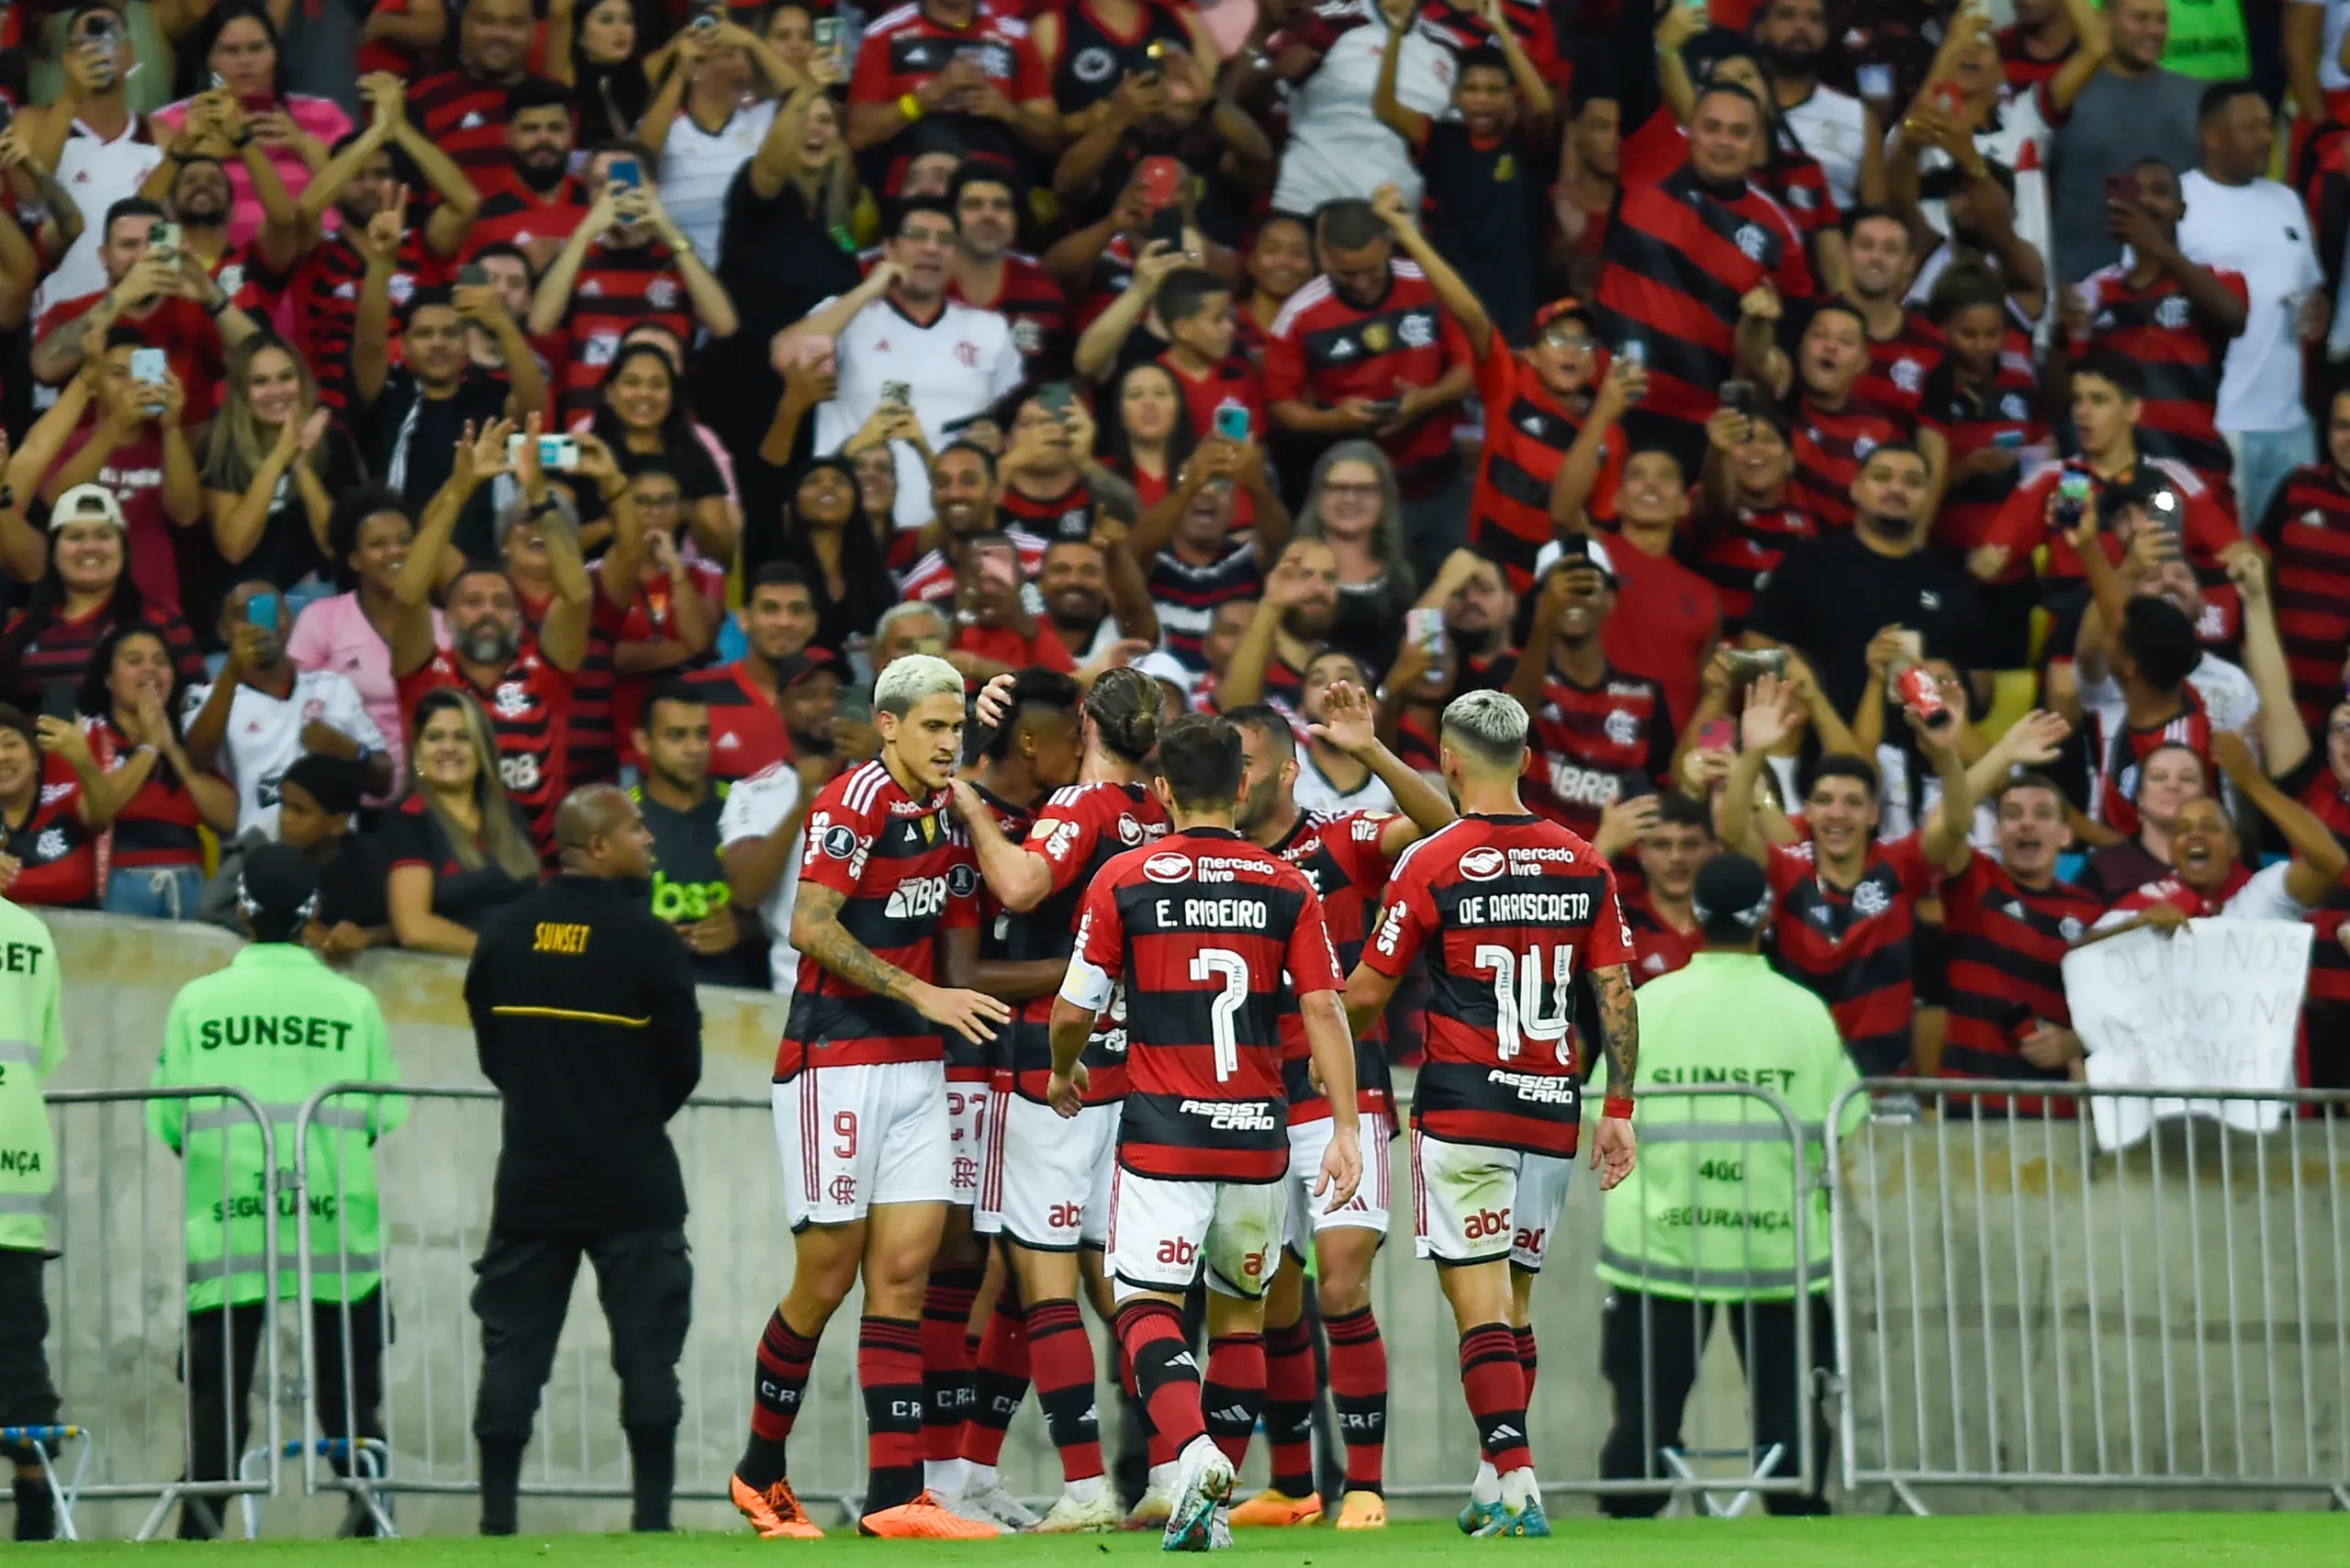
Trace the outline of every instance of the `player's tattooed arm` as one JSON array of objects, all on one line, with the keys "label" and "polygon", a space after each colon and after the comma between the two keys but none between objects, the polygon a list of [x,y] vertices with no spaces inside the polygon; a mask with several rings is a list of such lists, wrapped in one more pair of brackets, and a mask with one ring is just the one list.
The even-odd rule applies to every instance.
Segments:
[{"label": "player's tattooed arm", "polygon": [[798,890],[791,922],[790,938],[793,946],[838,979],[869,991],[901,1001],[912,1001],[920,982],[903,970],[882,960],[847,933],[837,918],[846,897],[840,890],[804,879]]},{"label": "player's tattooed arm", "polygon": [[1639,1047],[1638,1013],[1628,968],[1622,964],[1594,969],[1589,972],[1597,1001],[1603,1046],[1607,1064],[1607,1093],[1612,1098],[1631,1095],[1636,1079]]}]

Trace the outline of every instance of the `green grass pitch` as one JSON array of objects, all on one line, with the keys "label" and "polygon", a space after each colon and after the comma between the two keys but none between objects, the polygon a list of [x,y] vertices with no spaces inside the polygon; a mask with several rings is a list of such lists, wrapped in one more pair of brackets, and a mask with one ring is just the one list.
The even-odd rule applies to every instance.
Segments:
[{"label": "green grass pitch", "polygon": [[[1527,1557],[1611,1568],[1964,1568],[2011,1564],[2023,1568],[2217,1568],[2229,1564],[2325,1564],[2350,1562],[2350,1520],[2338,1514],[2196,1514],[2192,1513],[1804,1520],[1690,1520],[1614,1523],[1585,1518],[1559,1520],[1550,1541],[1471,1541],[1448,1524],[1415,1522],[1342,1539],[1326,1529],[1242,1531],[1227,1558],[1271,1568],[1501,1562]],[[380,1542],[263,1541],[229,1546],[113,1543],[51,1547],[25,1556],[62,1568],[196,1560],[248,1562],[260,1568],[735,1568],[800,1562],[870,1564],[1064,1564],[1164,1562],[1154,1536],[1023,1538],[990,1543],[879,1542],[838,1533],[821,1542],[764,1542],[742,1534],[691,1534],[655,1539],[584,1536],[508,1540],[431,1539]]]}]

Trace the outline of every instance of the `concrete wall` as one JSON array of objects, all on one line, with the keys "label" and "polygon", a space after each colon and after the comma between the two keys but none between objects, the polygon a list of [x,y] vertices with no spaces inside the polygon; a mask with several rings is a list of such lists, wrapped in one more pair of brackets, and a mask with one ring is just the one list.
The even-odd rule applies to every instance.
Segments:
[{"label": "concrete wall", "polygon": [[[2214,1137],[2118,1169],[2093,1161],[2070,1134],[1934,1123],[1874,1126],[1845,1167],[1848,1255],[1888,1282],[1855,1284],[1859,1450],[1867,1467],[1913,1468],[1921,1450],[1943,1469],[2089,1470],[2121,1473],[2342,1474],[2350,1417],[2340,1168],[2323,1129],[2300,1126],[2268,1148]],[[155,1482],[180,1471],[180,1175],[128,1105],[63,1107],[64,1259],[51,1270],[52,1358],[72,1418],[99,1428],[94,1482]],[[697,1317],[684,1364],[680,1487],[716,1494],[741,1448],[754,1342],[790,1270],[767,1092],[782,1004],[758,993],[705,991],[705,1094],[738,1103],[688,1111],[673,1128],[692,1196]],[[456,1484],[471,1476],[470,1398],[479,1346],[466,1300],[498,1142],[495,1103],[423,1100],[379,1149],[395,1323],[386,1413],[399,1475]],[[52,917],[67,977],[71,1059],[52,1088],[136,1087],[148,1081],[170,998],[185,980],[223,965],[237,945],[221,933],[76,914]],[[1460,1486],[1473,1467],[1474,1436],[1458,1389],[1453,1329],[1428,1268],[1409,1258],[1409,1178],[1400,1140],[1390,1152],[1398,1226],[1378,1287],[1393,1365],[1389,1473],[1395,1488]],[[1543,1372],[1531,1425],[1546,1477],[1592,1477],[1610,1412],[1596,1364],[1605,1294],[1593,1275],[1600,1198],[1588,1182],[1576,1191],[1537,1301]],[[625,1489],[626,1473],[603,1324],[583,1269],[525,1481]],[[416,1083],[479,1085],[453,962],[376,953],[356,971],[384,1002],[406,1079]],[[853,1370],[853,1302],[829,1335],[792,1450],[803,1494],[853,1489],[863,1450]],[[1743,1383],[1725,1336],[1715,1335],[1686,1433],[1696,1449],[1743,1446]],[[1032,1494],[1058,1489],[1058,1469],[1031,1401],[1005,1453],[1007,1481]],[[619,1529],[624,1503],[525,1500],[525,1529]],[[293,1473],[267,1518],[273,1535],[330,1530],[341,1505],[302,1500]],[[408,1531],[470,1529],[470,1498],[406,1497],[397,1509]],[[2080,1506],[2078,1494],[1981,1492],[1929,1496],[1979,1506]],[[145,1503],[89,1506],[84,1533],[130,1533]],[[289,1313],[279,1386],[288,1434],[298,1420]],[[723,1529],[732,1509],[708,1502],[680,1506],[680,1522]],[[2200,1495],[2162,1489],[2162,1506]]]}]

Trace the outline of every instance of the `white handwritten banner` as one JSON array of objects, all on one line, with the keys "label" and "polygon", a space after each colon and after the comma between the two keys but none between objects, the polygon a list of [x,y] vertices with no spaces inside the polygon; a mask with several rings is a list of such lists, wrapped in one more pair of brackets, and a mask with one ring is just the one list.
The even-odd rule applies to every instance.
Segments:
[{"label": "white handwritten banner", "polygon": [[[2086,1077],[2099,1087],[2266,1089],[2292,1087],[2297,1026],[2305,991],[2312,932],[2305,924],[2286,921],[2199,919],[2169,937],[2148,927],[2076,950],[2063,959],[2063,974],[2075,1029],[2087,1047]],[[2282,1102],[2094,1097],[2090,1109],[2098,1146],[2109,1151],[2143,1139],[2155,1119],[2191,1115],[2213,1118],[2244,1131],[2274,1131],[2285,1109]]]}]

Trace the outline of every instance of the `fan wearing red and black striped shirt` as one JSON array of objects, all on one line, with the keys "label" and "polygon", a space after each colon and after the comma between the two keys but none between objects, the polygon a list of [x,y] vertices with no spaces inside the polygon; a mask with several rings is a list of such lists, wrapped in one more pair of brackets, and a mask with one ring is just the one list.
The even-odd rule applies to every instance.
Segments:
[{"label": "fan wearing red and black striped shirt", "polygon": [[1698,871],[1718,850],[1710,804],[1674,790],[1657,797],[1655,826],[1640,836],[1637,848],[1642,887],[1623,896],[1623,908],[1636,954],[1630,975],[1636,987],[1683,969],[1706,944],[1694,907],[1694,887]]},{"label": "fan wearing red and black striped shirt", "polygon": [[470,0],[459,15],[457,62],[452,68],[423,78],[408,90],[408,112],[426,135],[464,170],[491,175],[507,165],[507,92],[527,79],[527,60],[536,28],[531,0]]},{"label": "fan wearing red and black striped shirt", "polygon": [[2249,308],[2248,286],[2241,274],[2195,263],[2179,251],[2176,236],[2185,207],[2177,174],[2163,162],[2146,159],[2121,178],[2135,179],[2137,200],[2108,203],[2108,230],[2129,247],[2130,265],[2115,264],[2091,274],[2059,302],[2065,331],[2057,348],[2076,357],[2088,349],[2106,348],[2138,364],[2146,381],[2138,434],[2141,450],[2150,456],[2176,458],[2196,471],[2233,518],[2232,459],[2215,425],[2217,398],[2228,347],[2244,330]]},{"label": "fan wearing red and black striped shirt", "polygon": [[[529,327],[533,338],[557,338],[556,391],[557,419],[565,427],[597,409],[601,381],[628,330],[650,321],[664,326],[681,342],[695,342],[698,328],[716,339],[732,338],[741,321],[731,298],[662,205],[653,177],[654,157],[640,146],[619,144],[599,151],[590,162],[586,184],[599,195],[543,276],[531,306]],[[624,161],[635,163],[638,183],[628,187],[613,182],[613,164]]]},{"label": "fan wearing red and black striped shirt", "polygon": [[1910,229],[1899,214],[1887,207],[1862,207],[1846,215],[1844,228],[1851,282],[1839,297],[1860,311],[1865,329],[1868,362],[1853,391],[1855,401],[1865,409],[1913,428],[1919,420],[1927,377],[1944,357],[1939,332],[1927,317],[1908,308],[1906,298],[1918,259]]},{"label": "fan wearing red and black striped shirt", "polygon": [[1821,302],[1814,311],[1793,358],[1797,390],[1789,414],[1794,464],[1790,498],[1824,526],[1850,528],[1857,516],[1852,489],[1864,461],[1878,446],[1915,442],[1930,473],[1940,473],[1945,460],[1939,433],[1899,421],[1862,405],[1854,392],[1869,361],[1866,324],[1858,308],[1839,298]]},{"label": "fan wearing red and black striped shirt", "polygon": [[[2083,1051],[2070,1023],[2061,966],[2064,958],[2105,912],[2098,895],[2056,877],[2057,858],[2072,843],[2067,798],[2053,779],[2027,770],[2009,778],[1997,790],[1997,859],[1963,846],[1946,868],[1941,893],[1948,1002],[1939,1074],[1945,1077],[2068,1081]],[[2074,1100],[2018,1097],[2011,1107],[2020,1114],[2070,1116],[2077,1105]],[[1970,1103],[1980,1111],[2009,1109],[2007,1096],[1989,1096]]]},{"label": "fan wearing red and black striped shirt", "polygon": [[591,199],[587,186],[568,172],[575,143],[570,89],[547,78],[525,78],[508,92],[504,115],[504,162],[477,167],[475,175],[483,201],[465,240],[463,255],[469,261],[491,245],[510,244],[521,251],[534,272],[547,267],[588,213]]},{"label": "fan wearing red and black striped shirt", "polygon": [[1792,550],[1819,537],[1819,522],[1793,498],[1794,451],[1783,413],[1762,405],[1751,416],[1726,408],[1716,411],[1707,423],[1708,447],[1702,474],[1703,504],[1696,509],[1697,570],[1713,584],[1718,596],[1725,635],[1740,633],[1763,583]]},{"label": "fan wearing red and black striped shirt", "polygon": [[947,297],[978,308],[996,311],[1011,324],[1013,339],[1027,367],[1029,379],[1039,380],[1063,372],[1069,359],[1070,308],[1065,291],[1035,258],[1012,250],[1018,232],[1019,212],[1014,184],[1008,169],[975,162],[958,170],[950,194],[957,223],[957,248]]},{"label": "fan wearing red and black striped shirt", "polygon": [[1778,906],[1768,950],[1776,969],[1828,1002],[1856,1064],[1866,1077],[1896,1072],[1910,1060],[1916,994],[1915,908],[1933,891],[1936,872],[1964,843],[1973,820],[1973,789],[1955,748],[1955,717],[1932,729],[1912,721],[1918,743],[1942,783],[1942,804],[1918,833],[1883,844],[1874,837],[1880,819],[1879,778],[1873,764],[1856,756],[1830,754],[1815,764],[1803,809],[1811,837],[1775,842],[1758,818],[1757,785],[1770,749],[1792,733],[1799,711],[1792,688],[1767,675],[1755,682],[1740,721],[1741,748],[1726,784],[1721,817],[1724,847],[1762,863]]},{"label": "fan wearing red and black striped shirt", "polygon": [[2292,697],[2304,727],[2316,728],[2343,697],[2344,649],[2350,646],[2350,390],[2331,398],[2324,437],[2326,460],[2295,470],[2279,488],[2259,525],[2257,539],[2270,554],[2277,622],[2290,675]]}]

